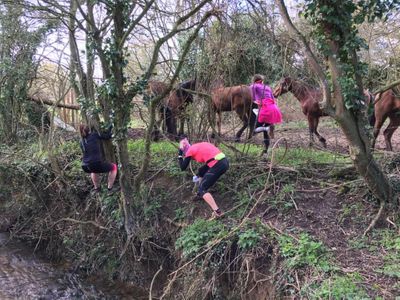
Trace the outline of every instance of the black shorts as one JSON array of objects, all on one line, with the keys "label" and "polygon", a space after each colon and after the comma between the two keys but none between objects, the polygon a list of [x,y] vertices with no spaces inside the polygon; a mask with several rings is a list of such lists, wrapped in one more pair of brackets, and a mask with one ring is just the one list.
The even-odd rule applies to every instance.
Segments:
[{"label": "black shorts", "polygon": [[202,179],[199,188],[198,194],[199,196],[203,196],[211,186],[213,186],[220,176],[224,174],[229,168],[229,163],[227,158],[223,158],[223,159],[219,161],[211,168],[210,168],[205,172],[203,171],[205,171],[204,167],[200,168],[199,173],[205,173],[203,174],[199,174]]},{"label": "black shorts", "polygon": [[97,162],[91,163],[87,165],[82,165],[82,168],[84,172],[89,173],[107,173],[113,170],[114,166],[114,164],[104,161],[102,162]]}]

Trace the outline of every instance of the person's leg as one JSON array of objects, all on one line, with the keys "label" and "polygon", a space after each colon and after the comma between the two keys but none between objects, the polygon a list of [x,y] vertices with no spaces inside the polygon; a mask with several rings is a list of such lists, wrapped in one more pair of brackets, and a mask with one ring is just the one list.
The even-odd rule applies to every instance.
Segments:
[{"label": "person's leg", "polygon": [[269,131],[269,124],[267,123],[261,123],[257,121],[254,131],[254,133],[266,132]]},{"label": "person's leg", "polygon": [[109,190],[112,189],[113,186],[116,178],[117,172],[117,166],[114,162],[112,165],[113,165],[112,169],[108,174],[108,186],[107,186]]},{"label": "person's leg", "polygon": [[215,211],[219,209],[218,206],[215,201],[212,195],[210,195],[212,194],[208,192],[203,195],[203,198],[208,205],[214,210],[212,211]]},{"label": "person's leg", "polygon": [[274,128],[275,128],[273,124],[269,125],[270,130],[269,131],[269,137],[272,139],[274,139]]},{"label": "person's leg", "polygon": [[264,131],[263,133],[264,137],[264,142],[263,140],[265,147],[265,151],[264,149],[263,153],[267,153],[270,143],[270,139],[268,131]]},{"label": "person's leg", "polygon": [[205,174],[199,186],[199,191],[198,195],[202,197],[207,204],[211,207],[217,216],[219,216],[222,214],[212,195],[208,191],[209,188],[214,185],[221,175],[225,173],[229,167],[228,159],[224,159],[220,161]]},{"label": "person's leg", "polygon": [[100,187],[100,178],[99,174],[95,173],[91,173],[91,175],[90,173],[91,177],[95,190],[98,190]]}]

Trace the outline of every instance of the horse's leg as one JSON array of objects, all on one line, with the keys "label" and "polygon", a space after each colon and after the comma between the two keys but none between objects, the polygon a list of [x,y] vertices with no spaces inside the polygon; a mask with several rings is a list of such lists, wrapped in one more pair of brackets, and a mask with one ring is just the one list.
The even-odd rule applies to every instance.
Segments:
[{"label": "horse's leg", "polygon": [[185,112],[186,111],[180,111],[179,116],[179,120],[180,122],[178,135],[181,136],[184,134],[184,125],[186,117]]},{"label": "horse's leg", "polygon": [[400,124],[400,117],[396,116],[392,116],[391,118],[390,116],[390,122],[386,129],[384,130],[384,134],[386,146],[386,150],[389,151],[393,151],[392,146],[391,139],[393,134]]},{"label": "horse's leg", "polygon": [[249,112],[250,116],[249,114],[249,135],[248,137],[249,139],[253,136],[256,123],[257,119],[257,116],[253,113],[252,108],[252,106]]},{"label": "horse's leg", "polygon": [[160,137],[160,126],[162,126],[164,122],[163,123],[164,117],[164,108],[162,108],[156,113],[155,118],[154,127],[152,135],[154,141],[159,141]]},{"label": "horse's leg", "polygon": [[309,147],[311,147],[314,143],[314,135],[313,135],[315,130],[314,129],[314,125],[313,118],[309,115],[307,116],[309,128]]},{"label": "horse's leg", "polygon": [[314,117],[314,132],[316,136],[317,136],[319,140],[322,144],[325,149],[327,147],[326,140],[325,138],[320,135],[317,129],[318,127],[319,121],[319,117]]},{"label": "horse's leg", "polygon": [[242,134],[244,130],[248,127],[249,123],[249,121],[248,116],[242,111],[244,110],[240,108],[236,108],[236,112],[242,121],[243,122],[243,126],[239,129],[235,136],[235,142],[239,142]]},{"label": "horse's leg", "polygon": [[381,128],[383,124],[386,119],[386,118],[379,116],[381,115],[376,114],[375,117],[376,119],[373,131],[373,137],[371,145],[372,149],[374,149],[376,142],[376,140],[379,134]]},{"label": "horse's leg", "polygon": [[219,137],[221,137],[221,123],[222,115],[221,117],[222,112],[221,111],[217,111],[217,121],[216,119],[217,124],[217,128]]},{"label": "horse's leg", "polygon": [[169,108],[168,107],[165,111],[165,122],[168,134],[174,138],[176,138],[177,129],[176,126],[176,113]]}]

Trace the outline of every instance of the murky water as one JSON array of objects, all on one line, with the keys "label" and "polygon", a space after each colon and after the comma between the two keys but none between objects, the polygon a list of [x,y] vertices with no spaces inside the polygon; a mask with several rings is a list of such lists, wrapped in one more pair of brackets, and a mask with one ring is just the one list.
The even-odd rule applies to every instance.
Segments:
[{"label": "murky water", "polygon": [[69,272],[64,269],[46,261],[33,254],[31,249],[28,249],[25,244],[9,240],[8,234],[0,233],[0,300],[15,299],[111,299],[146,299],[145,293],[139,289],[129,286],[118,286],[97,278],[96,283],[94,284],[82,279],[79,275]]}]

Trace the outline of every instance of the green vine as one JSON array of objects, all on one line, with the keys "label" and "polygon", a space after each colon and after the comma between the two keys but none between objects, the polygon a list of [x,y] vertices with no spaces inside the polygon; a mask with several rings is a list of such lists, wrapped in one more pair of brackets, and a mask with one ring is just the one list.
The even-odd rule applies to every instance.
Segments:
[{"label": "green vine", "polygon": [[399,4],[399,0],[389,1],[368,1],[360,0],[356,1],[348,0],[339,1],[331,0],[305,0],[304,16],[313,26],[314,30],[312,33],[316,41],[317,49],[325,56],[334,56],[340,67],[341,78],[338,80],[343,94],[345,107],[352,110],[359,110],[363,105],[363,96],[360,91],[357,79],[366,76],[367,72],[367,65],[354,59],[356,53],[363,49],[367,49],[367,45],[363,39],[358,36],[358,26],[365,21],[372,21],[378,18],[385,18],[389,15],[389,11]]}]

